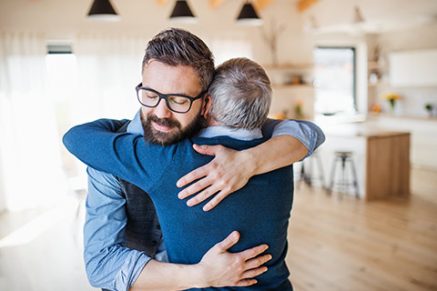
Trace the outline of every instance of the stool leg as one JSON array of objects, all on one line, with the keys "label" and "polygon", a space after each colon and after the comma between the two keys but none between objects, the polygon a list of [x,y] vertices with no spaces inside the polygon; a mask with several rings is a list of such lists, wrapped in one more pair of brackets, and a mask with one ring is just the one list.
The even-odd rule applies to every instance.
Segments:
[{"label": "stool leg", "polygon": [[323,190],[324,189],[326,189],[326,186],[325,181],[323,168],[320,157],[316,154],[314,157],[316,158],[319,171],[319,178],[321,181]]},{"label": "stool leg", "polygon": [[300,163],[301,165],[299,172],[299,175],[296,184],[296,189],[300,189],[300,185],[303,179],[303,174],[305,170],[304,167],[303,161]]},{"label": "stool leg", "polygon": [[312,187],[313,168],[313,159],[311,156],[309,159],[309,165],[308,169],[309,167],[306,177],[306,182],[309,187]]},{"label": "stool leg", "polygon": [[342,196],[341,194],[341,196],[342,198],[344,194],[347,193],[347,187],[346,170],[346,157],[341,157],[341,173],[342,171],[341,178],[341,183],[340,183],[342,191],[341,189]]},{"label": "stool leg", "polygon": [[334,158],[333,164],[331,168],[331,172],[330,183],[328,190],[328,194],[332,194],[334,185],[334,181],[336,168],[337,158]]},{"label": "stool leg", "polygon": [[350,160],[351,164],[351,168],[353,179],[353,185],[355,189],[355,192],[356,198],[360,198],[359,193],[358,183],[356,169],[353,161],[352,159]]},{"label": "stool leg", "polygon": [[[302,161],[302,168],[303,170],[301,171],[303,182],[307,185],[311,187],[311,174],[309,172],[308,167],[308,162],[307,165],[306,169],[305,167],[305,161]],[[310,164],[309,166],[311,166]],[[311,168],[310,169],[311,171]]]}]

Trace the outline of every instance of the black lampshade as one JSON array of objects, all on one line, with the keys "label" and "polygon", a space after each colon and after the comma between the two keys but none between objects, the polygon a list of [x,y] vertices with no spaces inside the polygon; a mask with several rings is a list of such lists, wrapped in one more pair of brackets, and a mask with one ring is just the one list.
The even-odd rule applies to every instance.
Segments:
[{"label": "black lampshade", "polygon": [[253,6],[250,2],[247,1],[243,6],[237,18],[237,22],[240,23],[258,25],[262,24],[262,20],[261,19],[256,12]]},{"label": "black lampshade", "polygon": [[196,19],[190,8],[185,0],[177,0],[175,4],[174,8],[170,16],[170,19],[175,20],[192,20]]},{"label": "black lampshade", "polygon": [[112,20],[118,20],[119,16],[111,4],[109,0],[94,0],[89,12],[88,13],[88,17],[91,18],[99,19]]}]

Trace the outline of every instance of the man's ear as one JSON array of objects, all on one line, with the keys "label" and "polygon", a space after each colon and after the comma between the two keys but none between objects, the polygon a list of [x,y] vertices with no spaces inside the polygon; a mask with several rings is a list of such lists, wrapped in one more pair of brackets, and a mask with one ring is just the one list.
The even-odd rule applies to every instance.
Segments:
[{"label": "man's ear", "polygon": [[212,102],[211,97],[209,94],[204,97],[203,107],[202,105],[201,115],[207,120],[208,118],[211,107]]}]

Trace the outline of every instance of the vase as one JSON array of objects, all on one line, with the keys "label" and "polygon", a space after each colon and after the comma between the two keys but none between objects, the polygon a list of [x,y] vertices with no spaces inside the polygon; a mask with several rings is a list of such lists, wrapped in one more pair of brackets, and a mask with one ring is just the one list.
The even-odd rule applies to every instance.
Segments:
[{"label": "vase", "polygon": [[390,99],[388,100],[389,102],[391,113],[394,113],[395,111],[396,104],[396,100],[394,99]]}]

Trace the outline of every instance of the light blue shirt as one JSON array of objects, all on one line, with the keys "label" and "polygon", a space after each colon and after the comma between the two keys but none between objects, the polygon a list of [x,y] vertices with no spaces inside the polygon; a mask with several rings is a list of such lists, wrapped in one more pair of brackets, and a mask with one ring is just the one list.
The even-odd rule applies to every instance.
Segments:
[{"label": "light blue shirt", "polygon": [[[127,216],[125,208],[126,201],[122,192],[122,187],[117,179],[112,175],[88,167],[88,192],[86,204],[86,219],[84,229],[84,257],[88,278],[92,286],[112,290],[128,290],[137,279],[145,265],[152,259],[143,252],[123,247],[123,235],[127,222]],[[287,120],[278,124],[273,131],[273,136],[284,135],[290,135],[302,142],[308,151],[308,157],[325,139],[323,132],[313,123],[306,121]],[[213,126],[202,130],[199,135],[203,137],[211,137],[223,135],[230,136],[237,139],[248,140],[262,137],[261,130],[230,129],[223,126]],[[131,133],[142,135],[143,131],[140,119],[138,112],[126,130]],[[167,256],[162,242],[154,259],[167,262]]]}]

